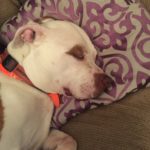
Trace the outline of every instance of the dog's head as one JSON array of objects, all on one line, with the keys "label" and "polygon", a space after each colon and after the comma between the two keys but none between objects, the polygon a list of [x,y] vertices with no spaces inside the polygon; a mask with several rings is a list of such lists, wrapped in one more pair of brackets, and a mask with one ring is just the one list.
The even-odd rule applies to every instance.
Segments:
[{"label": "dog's head", "polygon": [[39,23],[31,22],[24,26],[19,29],[16,33],[14,38],[8,46],[8,50],[11,55],[15,58],[24,69],[27,75],[34,85],[40,89],[46,92],[54,92],[62,94],[70,94],[79,99],[84,99],[96,97],[107,87],[110,82],[110,78],[104,74],[103,70],[96,65],[95,62],[97,52],[86,33],[82,29],[76,25],[72,23],[64,21],[53,21],[48,19]]}]

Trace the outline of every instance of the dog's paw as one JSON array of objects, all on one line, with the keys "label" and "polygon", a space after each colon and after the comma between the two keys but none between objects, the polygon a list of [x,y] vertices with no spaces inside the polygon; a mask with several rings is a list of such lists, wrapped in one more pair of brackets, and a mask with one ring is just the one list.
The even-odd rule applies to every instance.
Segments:
[{"label": "dog's paw", "polygon": [[[72,137],[68,136],[66,137],[62,138],[64,139],[60,139],[56,142],[58,142],[57,145],[54,145],[50,142],[52,141],[47,141],[45,145],[44,144],[44,149],[42,150],[77,150],[77,143],[76,142]],[[48,142],[50,143],[47,143]]]},{"label": "dog's paw", "polygon": [[43,150],[77,150],[77,144],[75,140],[70,136],[64,133],[57,130],[52,131],[51,133],[45,142],[43,146]]}]

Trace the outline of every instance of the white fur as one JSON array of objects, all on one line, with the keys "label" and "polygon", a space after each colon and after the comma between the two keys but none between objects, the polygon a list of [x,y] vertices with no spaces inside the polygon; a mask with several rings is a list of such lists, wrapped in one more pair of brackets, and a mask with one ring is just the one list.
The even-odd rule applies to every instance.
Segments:
[{"label": "white fur", "polygon": [[30,148],[36,148],[40,146],[44,141],[48,135],[51,117],[52,117],[53,109],[53,104],[47,95],[21,82],[10,78],[5,76],[0,73],[0,77],[1,91],[0,89],[1,98],[4,109],[5,118],[4,119],[4,127],[2,131],[2,136],[0,140],[0,150],[30,150]]},{"label": "white fur", "polygon": [[[54,21],[47,19],[41,24],[30,22],[26,25],[18,29],[13,40],[8,46],[8,51],[19,63],[24,68],[25,72],[34,85],[46,92],[56,92],[62,94],[64,94],[63,88],[66,87],[71,90],[71,91],[76,98],[92,98],[95,89],[94,76],[95,73],[104,73],[101,69],[97,67],[95,63],[96,51],[89,38],[83,30],[74,24],[63,21]],[[73,138],[60,131],[52,130],[48,136],[51,119],[53,112],[53,104],[47,95],[32,87],[31,87],[20,81],[15,80],[5,76],[0,73],[0,92],[2,104],[4,108],[4,127],[1,134],[0,145],[0,150],[38,150],[42,145],[44,150],[77,150],[77,145]],[[85,55],[85,58],[82,62],[76,59],[66,53],[77,44],[83,47]],[[35,31],[35,39],[30,39],[31,29]],[[24,34],[25,29],[28,31]],[[25,39],[28,33],[27,37],[29,39]]]},{"label": "white fur", "polygon": [[[92,97],[95,90],[94,75],[96,73],[104,73],[95,63],[95,58],[97,53],[95,49],[90,40],[84,31],[76,25],[72,23],[64,21],[52,21],[48,19],[43,24],[39,24],[32,22],[29,23],[18,30],[14,39],[9,45],[8,48],[9,53],[22,65],[26,73],[30,79],[36,86],[44,91],[49,92],[56,92],[62,94],[64,94],[63,88],[66,87],[72,92],[75,97],[79,98],[83,98]],[[33,43],[25,43],[20,46],[19,43],[15,42],[21,32],[28,28],[31,28],[35,30],[37,37]],[[66,54],[71,48],[76,45],[81,45],[85,52],[85,59],[83,64],[83,61],[79,61],[72,57]]]}]

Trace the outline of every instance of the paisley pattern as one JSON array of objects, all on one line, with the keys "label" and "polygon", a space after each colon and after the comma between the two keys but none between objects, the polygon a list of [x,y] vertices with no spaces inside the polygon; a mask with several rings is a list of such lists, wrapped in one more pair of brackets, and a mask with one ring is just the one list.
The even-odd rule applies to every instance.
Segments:
[{"label": "paisley pattern", "polygon": [[150,80],[150,15],[144,8],[141,4],[134,0],[64,0],[27,0],[23,7],[20,10],[18,14],[4,24],[1,30],[1,35],[4,41],[4,42],[8,43],[13,37],[16,30],[21,26],[31,20],[37,19],[44,16],[50,16],[54,18],[64,20],[68,20],[73,22],[82,27],[88,34],[97,49],[99,53],[99,56],[96,61],[97,64],[104,69],[107,74],[112,77],[113,81],[112,87],[107,90],[101,95],[99,99],[92,99],[85,101],[79,101],[72,97],[61,96],[61,106],[57,109],[55,109],[52,124],[53,127],[58,128],[62,126],[67,120],[88,109],[92,109],[99,106],[109,104],[115,101],[119,100],[129,93],[134,92],[146,86],[149,86]]}]

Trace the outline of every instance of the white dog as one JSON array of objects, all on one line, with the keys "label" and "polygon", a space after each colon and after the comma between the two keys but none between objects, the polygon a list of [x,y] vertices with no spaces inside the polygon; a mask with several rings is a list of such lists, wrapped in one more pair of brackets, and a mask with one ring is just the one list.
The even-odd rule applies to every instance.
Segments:
[{"label": "white dog", "polygon": [[8,51],[18,62],[24,69],[28,77],[38,89],[30,86],[22,82],[10,78],[0,73],[0,146],[0,150],[37,150],[41,148],[44,150],[77,150],[77,145],[74,139],[68,135],[58,130],[53,130],[49,131],[50,124],[54,106],[52,101],[49,98],[46,93],[70,94],[79,99],[84,99],[96,97],[106,88],[110,80],[98,66],[96,66],[95,61],[97,53],[86,33],[78,26],[72,23],[64,21],[55,21],[50,19],[46,19],[39,22],[30,22],[19,29],[16,33],[14,38],[8,46]]}]

